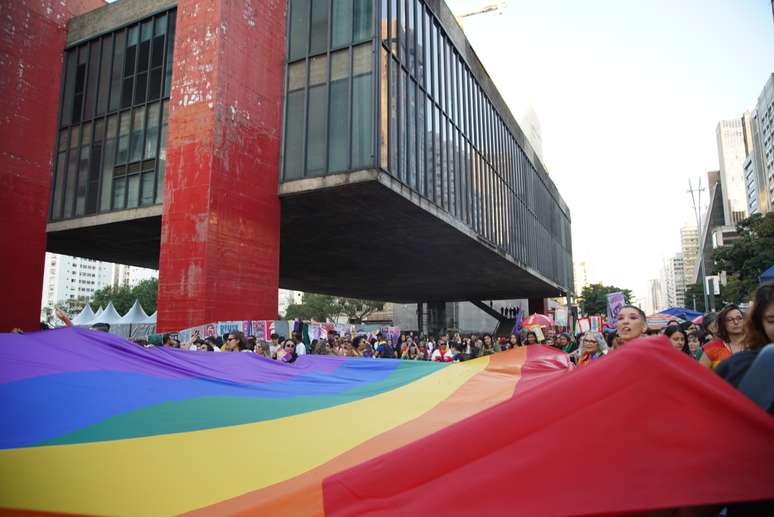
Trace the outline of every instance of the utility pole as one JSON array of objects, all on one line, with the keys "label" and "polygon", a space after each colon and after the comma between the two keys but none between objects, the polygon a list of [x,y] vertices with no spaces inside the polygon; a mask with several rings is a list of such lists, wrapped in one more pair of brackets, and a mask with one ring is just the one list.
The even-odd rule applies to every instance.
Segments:
[{"label": "utility pole", "polygon": [[700,274],[701,280],[702,290],[704,297],[704,311],[709,312],[709,305],[708,294],[706,286],[704,248],[702,240],[701,207],[701,198],[702,192],[706,190],[702,185],[700,176],[698,186],[694,188],[690,179],[688,180],[689,186],[688,192],[691,196],[693,207],[697,228],[699,255]]}]

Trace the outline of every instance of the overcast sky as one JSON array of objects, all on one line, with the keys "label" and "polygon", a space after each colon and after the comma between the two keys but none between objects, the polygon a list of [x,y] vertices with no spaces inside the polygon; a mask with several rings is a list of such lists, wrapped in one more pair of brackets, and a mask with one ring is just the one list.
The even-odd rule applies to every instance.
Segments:
[{"label": "overcast sky", "polygon": [[[644,297],[648,278],[657,278],[662,259],[680,250],[679,227],[693,220],[687,182],[718,168],[715,128],[718,120],[738,117],[753,106],[769,74],[774,71],[774,24],[770,0],[510,0],[503,14],[489,13],[464,19],[464,31],[517,119],[532,105],[541,123],[545,164],[571,211],[574,259],[591,263],[590,279],[634,290]],[[458,14],[489,1],[450,0],[446,3]]]}]

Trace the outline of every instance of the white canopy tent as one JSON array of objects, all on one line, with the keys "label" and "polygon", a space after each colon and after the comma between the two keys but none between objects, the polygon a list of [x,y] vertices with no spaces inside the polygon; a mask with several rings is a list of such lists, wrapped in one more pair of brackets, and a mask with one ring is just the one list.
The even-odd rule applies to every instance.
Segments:
[{"label": "white canopy tent", "polygon": [[88,303],[81,312],[76,316],[72,320],[72,324],[76,326],[85,326],[90,325],[91,321],[95,318],[95,314]]},{"label": "white canopy tent", "polygon": [[94,319],[93,317],[92,321],[95,321],[93,320],[100,317],[104,311],[104,307],[100,306],[94,315]]},{"label": "white canopy tent", "polygon": [[147,317],[146,323],[153,324],[155,327],[155,325],[157,321],[157,311],[154,312],[154,313]]},{"label": "white canopy tent", "polygon": [[103,312],[97,316],[91,321],[91,325],[99,323],[106,323],[112,326],[120,323],[121,317],[114,307],[111,301]]},{"label": "white canopy tent", "polygon": [[111,326],[111,333],[130,339],[146,338],[148,335],[153,333],[155,329],[155,318],[153,322],[149,322],[149,317],[145,312],[138,299],[136,300],[132,307],[120,320],[117,324]]}]

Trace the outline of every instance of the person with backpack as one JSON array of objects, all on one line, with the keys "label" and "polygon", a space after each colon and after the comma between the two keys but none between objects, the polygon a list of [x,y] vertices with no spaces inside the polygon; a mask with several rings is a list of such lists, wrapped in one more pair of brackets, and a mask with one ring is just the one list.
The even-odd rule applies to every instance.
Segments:
[{"label": "person with backpack", "polygon": [[391,344],[385,339],[383,334],[380,331],[377,335],[377,343],[375,357],[382,358],[395,359],[395,351]]}]

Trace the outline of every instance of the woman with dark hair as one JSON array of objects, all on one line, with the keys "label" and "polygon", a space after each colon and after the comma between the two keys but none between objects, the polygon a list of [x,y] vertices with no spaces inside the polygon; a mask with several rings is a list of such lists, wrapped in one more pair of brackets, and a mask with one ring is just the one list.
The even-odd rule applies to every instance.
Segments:
[{"label": "woman with dark hair", "polygon": [[704,345],[700,363],[713,369],[717,367],[720,363],[734,354],[743,351],[745,347],[744,341],[745,337],[743,323],[744,319],[744,315],[736,305],[731,304],[726,306],[718,313],[717,320],[717,334],[715,339]]},{"label": "woman with dark hair", "polygon": [[525,341],[525,345],[533,345],[538,344],[537,336],[535,332],[533,331],[528,331],[526,337]]},{"label": "woman with dark hair", "polygon": [[573,341],[569,333],[562,333],[557,336],[556,341],[556,346],[566,353],[571,353],[576,349],[576,345]]},{"label": "woman with dark hair", "polygon": [[704,343],[707,343],[713,340],[716,336],[718,330],[718,326],[717,319],[718,314],[714,312],[709,312],[711,313],[706,313],[703,317],[701,325],[701,329],[704,333]]},{"label": "woman with dark hair", "polygon": [[684,353],[688,354],[689,352],[687,342],[687,336],[685,331],[679,326],[670,326],[665,329],[664,335],[669,338],[673,348]]},{"label": "woman with dark hair", "polygon": [[753,297],[752,310],[748,315],[744,325],[744,333],[747,350],[734,355],[719,365],[716,370],[718,374],[733,385],[737,387],[762,348],[768,344],[774,342],[774,281],[759,286]]},{"label": "woman with dark hair", "polygon": [[636,339],[646,334],[648,329],[647,322],[647,318],[644,312],[638,307],[631,305],[624,305],[618,313],[616,324],[617,335],[619,339],[619,346],[623,345]]},{"label": "woman with dark hair", "polygon": [[227,338],[224,344],[222,351],[227,352],[237,352],[242,350],[249,349],[248,343],[244,335],[239,331],[232,331],[227,334]]},{"label": "woman with dark hair", "polygon": [[294,341],[290,339],[284,341],[281,349],[277,353],[277,360],[286,363],[292,363],[296,360],[298,356],[295,350],[296,345]]},{"label": "woman with dark hair", "polygon": [[510,338],[509,336],[508,348],[515,348],[521,346],[520,338],[517,334],[511,333]]}]

